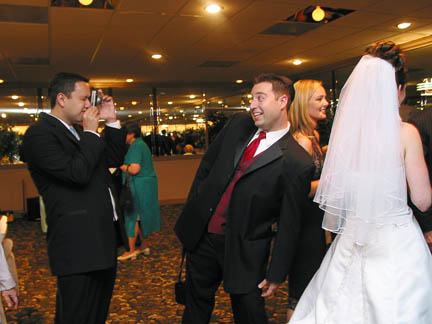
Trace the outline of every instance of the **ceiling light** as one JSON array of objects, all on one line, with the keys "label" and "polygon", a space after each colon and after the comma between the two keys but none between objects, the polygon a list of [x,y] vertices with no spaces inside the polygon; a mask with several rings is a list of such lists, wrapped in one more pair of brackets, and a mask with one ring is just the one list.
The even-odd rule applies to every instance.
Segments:
[{"label": "ceiling light", "polygon": [[25,104],[22,102],[18,102],[18,106],[23,107]]},{"label": "ceiling light", "polygon": [[174,103],[172,101],[168,101],[168,105],[172,105]]},{"label": "ceiling light", "polygon": [[130,114],[127,116],[130,118],[133,116]]},{"label": "ceiling light", "polygon": [[180,113],[183,113],[184,111],[185,110],[180,110]]},{"label": "ceiling light", "polygon": [[30,117],[34,117],[34,114],[30,114]]},{"label": "ceiling light", "polygon": [[196,96],[194,95],[190,95],[189,98],[192,99],[196,98]]},{"label": "ceiling light", "polygon": [[411,23],[407,22],[402,22],[404,23],[400,23],[396,26],[400,29],[405,29],[411,26]]},{"label": "ceiling light", "polygon": [[2,79],[0,79],[0,84],[6,82]]},{"label": "ceiling light", "polygon": [[3,118],[7,118],[7,114],[6,113],[2,113],[1,116]]},{"label": "ceiling light", "polygon": [[16,100],[20,97],[17,95],[13,95],[10,97],[14,100]]},{"label": "ceiling light", "polygon": [[140,111],[139,110],[138,114],[142,114],[144,112]]},{"label": "ceiling light", "polygon": [[137,105],[138,102],[136,101],[131,101],[132,106],[133,105]]},{"label": "ceiling light", "polygon": [[129,78],[125,80],[127,81],[125,82],[130,83],[134,81],[132,78]]},{"label": "ceiling light", "polygon": [[173,119],[173,116],[171,116],[167,117],[171,120]]},{"label": "ceiling light", "polygon": [[81,5],[88,6],[93,3],[93,0],[79,0],[79,2]]},{"label": "ceiling light", "polygon": [[28,108],[26,107],[24,107],[24,110],[28,110]]},{"label": "ceiling light", "polygon": [[292,62],[294,65],[299,65],[303,63],[303,61],[299,59],[297,59]]},{"label": "ceiling light", "polygon": [[198,105],[196,105],[195,108],[202,108]]},{"label": "ceiling light", "polygon": [[218,104],[222,104],[223,102],[222,101],[218,101]]},{"label": "ceiling light", "polygon": [[209,13],[210,13],[214,14],[219,12],[222,8],[222,7],[216,4],[212,4],[208,6],[204,9]]},{"label": "ceiling light", "polygon": [[252,96],[253,95],[249,94],[248,93],[247,98],[252,98]]},{"label": "ceiling light", "polygon": [[316,6],[316,7],[312,13],[312,16],[313,20],[318,22],[324,19],[325,17],[325,12],[320,6]]},{"label": "ceiling light", "polygon": [[200,118],[196,119],[196,122],[199,123],[203,123],[204,121],[204,119],[203,118]]},{"label": "ceiling light", "polygon": [[162,55],[160,54],[154,54],[153,53],[152,58],[157,60],[162,58]]},{"label": "ceiling light", "polygon": [[125,109],[125,108],[123,106],[118,109],[123,110]]},{"label": "ceiling light", "polygon": [[236,83],[240,84],[243,83],[243,80],[239,79],[235,81],[237,82]]}]

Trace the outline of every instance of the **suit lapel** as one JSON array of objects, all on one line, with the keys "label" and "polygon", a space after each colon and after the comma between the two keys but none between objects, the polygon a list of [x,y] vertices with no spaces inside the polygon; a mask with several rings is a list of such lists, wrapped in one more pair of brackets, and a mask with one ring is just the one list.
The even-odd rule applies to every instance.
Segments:
[{"label": "suit lapel", "polygon": [[235,168],[238,164],[250,140],[255,134],[257,129],[255,127],[255,131],[251,133],[246,133],[240,136],[238,139],[237,145],[235,147],[234,162],[234,166]]},{"label": "suit lapel", "polygon": [[256,170],[264,166],[281,157],[286,149],[291,137],[290,132],[289,132],[280,139],[272,145],[260,155],[254,161],[245,172],[243,176]]},{"label": "suit lapel", "polygon": [[[65,134],[67,138],[78,144],[78,140],[75,137],[71,132],[71,131],[66,128],[61,122],[54,117],[50,115],[45,113],[41,113],[41,119],[43,119],[48,122],[51,126],[53,126],[61,132]],[[79,135],[81,133],[78,126],[77,128],[76,125],[72,125]]]}]

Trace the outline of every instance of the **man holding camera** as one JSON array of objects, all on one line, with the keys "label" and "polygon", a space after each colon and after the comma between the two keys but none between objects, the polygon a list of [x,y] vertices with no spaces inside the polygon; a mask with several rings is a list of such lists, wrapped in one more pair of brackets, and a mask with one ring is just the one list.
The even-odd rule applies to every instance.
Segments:
[{"label": "man holding camera", "polygon": [[[53,275],[57,276],[57,291],[55,324],[79,323],[94,324],[105,324],[115,280],[117,237],[122,231],[119,227],[119,211],[115,202],[115,192],[108,169],[110,167],[119,167],[123,162],[125,151],[125,133],[117,119],[112,97],[104,95],[100,104],[96,107],[90,103],[90,88],[87,79],[79,75],[68,73],[59,73],[52,80],[48,90],[52,109],[50,114],[41,113],[39,121],[28,129],[23,140],[23,153],[32,177],[46,206],[48,229],[47,237],[49,262]],[[102,139],[97,131],[100,119],[105,119],[105,135]]]}]

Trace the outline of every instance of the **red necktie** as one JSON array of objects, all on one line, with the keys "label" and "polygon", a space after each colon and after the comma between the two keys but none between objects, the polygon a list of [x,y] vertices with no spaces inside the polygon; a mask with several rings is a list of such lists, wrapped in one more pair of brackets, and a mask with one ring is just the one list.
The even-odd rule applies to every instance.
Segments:
[{"label": "red necktie", "polygon": [[256,151],[259,145],[260,141],[264,138],[266,138],[266,133],[263,131],[262,130],[259,134],[259,136],[250,143],[246,149],[244,154],[243,157],[242,162],[245,162],[254,157]]}]

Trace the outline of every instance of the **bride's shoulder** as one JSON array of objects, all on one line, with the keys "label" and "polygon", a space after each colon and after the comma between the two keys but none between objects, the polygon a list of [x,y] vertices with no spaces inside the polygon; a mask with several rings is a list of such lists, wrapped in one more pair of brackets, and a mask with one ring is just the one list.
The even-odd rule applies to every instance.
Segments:
[{"label": "bride's shoulder", "polygon": [[420,137],[418,129],[412,124],[406,122],[402,122],[401,125],[401,139],[403,140],[407,140],[416,139],[416,138],[420,139]]}]

